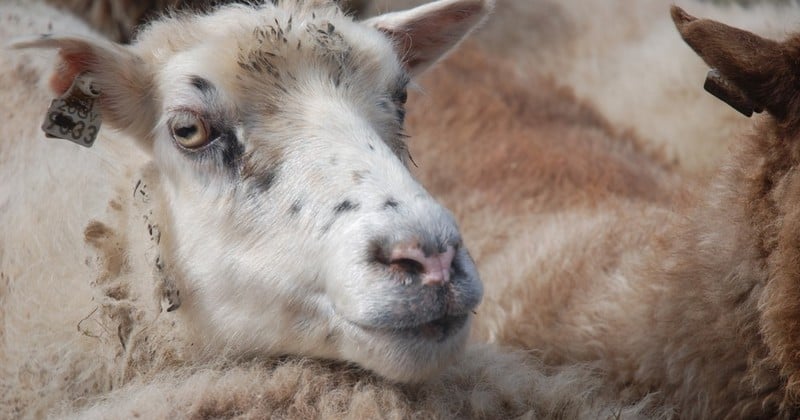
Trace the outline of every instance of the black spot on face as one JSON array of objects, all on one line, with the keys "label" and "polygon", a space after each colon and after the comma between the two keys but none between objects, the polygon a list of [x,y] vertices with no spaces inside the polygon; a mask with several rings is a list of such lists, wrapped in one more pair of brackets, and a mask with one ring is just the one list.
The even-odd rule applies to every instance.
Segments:
[{"label": "black spot on face", "polygon": [[288,212],[292,215],[297,215],[302,209],[302,204],[299,200],[295,200],[291,206]]},{"label": "black spot on face", "polygon": [[339,214],[350,211],[354,211],[358,209],[360,205],[357,203],[352,202],[348,200],[345,200],[338,204],[334,208],[334,213]]},{"label": "black spot on face", "polygon": [[372,143],[368,143],[368,148],[372,151],[376,150],[375,149],[373,144]]},{"label": "black spot on face", "polygon": [[385,210],[392,209],[396,209],[399,205],[399,203],[395,200],[392,198],[388,198],[384,203],[383,207]]},{"label": "black spot on face", "polygon": [[283,160],[282,150],[278,148],[260,147],[256,147],[252,150],[244,153],[241,159],[239,176],[247,184],[248,194],[252,195],[265,193],[272,188],[281,176]]},{"label": "black spot on face", "polygon": [[356,211],[360,206],[360,204],[349,200],[345,200],[337,204],[333,209],[333,216],[321,229],[320,233],[323,235],[327,233],[335,222],[343,213],[348,212]]},{"label": "black spot on face", "polygon": [[199,76],[191,76],[190,81],[191,84],[202,93],[208,93],[213,90],[213,86],[208,80],[203,78]]},{"label": "black spot on face", "polygon": [[273,167],[269,169],[269,170],[253,179],[253,186],[257,189],[264,193],[268,191],[274,184],[277,178],[278,174],[278,167]]}]

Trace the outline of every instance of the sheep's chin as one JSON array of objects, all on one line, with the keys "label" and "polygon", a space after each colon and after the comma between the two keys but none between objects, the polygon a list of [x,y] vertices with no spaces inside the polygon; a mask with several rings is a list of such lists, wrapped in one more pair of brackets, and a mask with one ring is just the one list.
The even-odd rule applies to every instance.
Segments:
[{"label": "sheep's chin", "polygon": [[449,316],[413,327],[397,329],[384,329],[369,327],[363,327],[350,322],[350,339],[343,349],[346,358],[383,377],[396,382],[409,383],[423,382],[434,377],[458,358],[464,351],[469,333],[472,315]]},{"label": "sheep's chin", "polygon": [[438,342],[442,342],[447,340],[462,330],[466,324],[469,317],[467,313],[459,315],[449,315],[424,323],[415,326],[398,328],[379,328],[362,325],[357,322],[349,322],[354,326],[370,334],[384,337],[388,339],[419,340]]}]

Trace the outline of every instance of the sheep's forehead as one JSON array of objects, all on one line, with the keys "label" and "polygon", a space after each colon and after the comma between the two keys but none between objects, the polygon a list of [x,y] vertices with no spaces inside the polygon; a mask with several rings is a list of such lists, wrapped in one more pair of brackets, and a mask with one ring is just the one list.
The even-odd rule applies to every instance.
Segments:
[{"label": "sheep's forehead", "polygon": [[315,77],[326,77],[338,85],[352,80],[364,84],[395,78],[401,73],[398,61],[395,57],[388,42],[375,31],[345,19],[308,19],[296,23],[294,16],[284,17],[284,21],[277,19],[254,27],[253,32],[238,38],[236,61],[244,80],[267,82],[279,87],[303,78],[305,72],[314,72]]},{"label": "sheep's forehead", "polygon": [[167,31],[170,22],[164,22],[161,29],[156,25],[146,32],[140,43],[145,47],[162,34],[167,39],[160,41],[154,60],[173,67],[169,73],[190,72],[192,67],[204,68],[207,76],[242,93],[265,92],[281,93],[293,84],[308,83],[309,79],[326,79],[333,82],[365,86],[390,86],[395,80],[404,78],[402,68],[389,41],[376,30],[354,21],[334,8],[281,7],[266,5],[259,8],[233,7],[223,9],[213,14],[186,21],[174,21],[172,30]]}]

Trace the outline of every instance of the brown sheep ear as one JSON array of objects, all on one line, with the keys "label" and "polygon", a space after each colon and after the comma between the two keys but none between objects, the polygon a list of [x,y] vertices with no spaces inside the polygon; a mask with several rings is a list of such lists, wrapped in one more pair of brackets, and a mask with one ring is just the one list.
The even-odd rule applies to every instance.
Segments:
[{"label": "brown sheep ear", "polygon": [[[789,115],[794,115],[793,104],[797,91],[797,80],[792,63],[800,58],[786,44],[763,38],[752,33],[711,20],[693,17],[677,6],[672,6],[671,11],[672,19],[685,42],[711,67],[717,70],[722,79],[733,87],[730,96],[743,95],[757,111],[763,108],[778,119],[783,119]],[[721,98],[738,109],[731,101]]]},{"label": "brown sheep ear", "polygon": [[60,95],[69,89],[78,75],[84,74],[92,79],[92,85],[100,91],[99,101],[104,122],[135,137],[147,151],[151,149],[150,134],[157,121],[157,103],[154,92],[153,76],[144,60],[124,46],[105,41],[72,36],[61,37],[49,35],[44,35],[35,38],[19,40],[10,45],[14,48],[50,48],[58,50],[60,61],[50,80],[50,86],[56,95]]}]

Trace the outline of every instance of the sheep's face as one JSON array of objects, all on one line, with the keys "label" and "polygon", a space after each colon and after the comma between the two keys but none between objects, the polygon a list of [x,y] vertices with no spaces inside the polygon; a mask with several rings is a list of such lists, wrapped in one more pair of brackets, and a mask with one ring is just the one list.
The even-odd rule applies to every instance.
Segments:
[{"label": "sheep's face", "polygon": [[[165,213],[162,258],[177,279],[182,305],[179,310],[197,334],[197,344],[240,354],[297,354],[351,361],[393,379],[409,382],[424,379],[446,363],[464,347],[472,312],[481,299],[482,286],[451,214],[441,206],[412,178],[405,163],[407,155],[402,130],[408,80],[455,44],[487,12],[487,1],[447,0],[403,13],[387,15],[357,24],[331,7],[292,6],[228,7],[208,16],[172,19],[152,25],[130,51],[114,46],[105,49],[130,61],[116,69],[126,80],[115,79],[90,66],[101,59],[84,60],[106,98],[104,110],[114,124],[144,140],[161,174],[159,202]],[[75,40],[60,45],[68,67],[76,62],[69,57],[104,52],[94,44],[88,53],[69,50]],[[116,96],[120,83],[140,92],[136,98]]]}]

